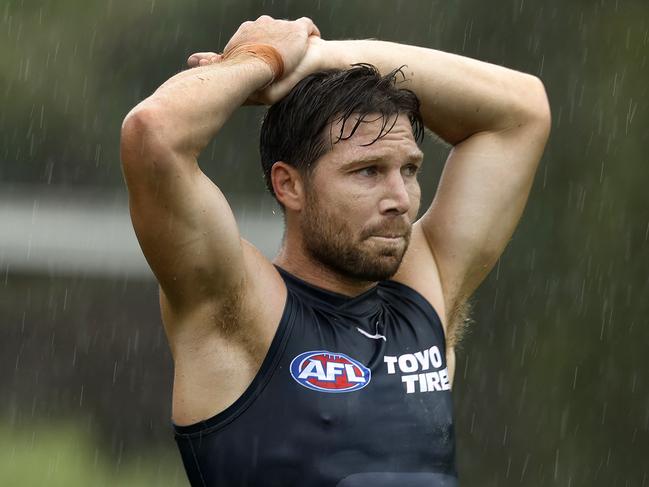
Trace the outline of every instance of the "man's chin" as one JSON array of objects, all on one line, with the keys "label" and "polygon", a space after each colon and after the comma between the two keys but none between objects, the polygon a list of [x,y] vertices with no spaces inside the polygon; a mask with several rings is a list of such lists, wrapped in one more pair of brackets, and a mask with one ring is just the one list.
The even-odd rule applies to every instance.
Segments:
[{"label": "man's chin", "polygon": [[389,279],[395,275],[400,267],[403,256],[403,249],[382,249],[379,253],[368,256],[366,261],[368,264],[356,269],[356,273],[357,277],[373,282]]},{"label": "man's chin", "polygon": [[400,266],[403,254],[389,249],[387,256],[384,250],[380,252],[364,252],[363,257],[354,261],[341,262],[341,261],[328,262],[319,259],[321,263],[334,270],[342,275],[354,280],[366,282],[376,282],[389,279],[395,275]]}]

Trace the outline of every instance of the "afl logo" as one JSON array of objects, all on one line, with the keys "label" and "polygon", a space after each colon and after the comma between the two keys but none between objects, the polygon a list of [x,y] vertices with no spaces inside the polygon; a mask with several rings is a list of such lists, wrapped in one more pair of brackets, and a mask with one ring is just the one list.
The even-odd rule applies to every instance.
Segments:
[{"label": "afl logo", "polygon": [[340,393],[358,390],[368,385],[371,379],[371,370],[356,360],[343,354],[326,351],[309,351],[296,356],[290,364],[290,372],[293,378],[300,384],[305,387],[313,390],[331,393]]}]

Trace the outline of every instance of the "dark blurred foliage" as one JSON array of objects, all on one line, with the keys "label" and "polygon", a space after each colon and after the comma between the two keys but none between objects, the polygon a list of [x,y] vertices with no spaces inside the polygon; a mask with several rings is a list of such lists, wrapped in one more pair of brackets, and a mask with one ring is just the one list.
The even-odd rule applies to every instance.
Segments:
[{"label": "dark blurred foliage", "polygon": [[[192,51],[220,50],[240,23],[265,13],[280,18],[312,17],[325,38],[378,38],[444,50],[531,73],[544,80],[553,113],[553,130],[522,222],[500,262],[475,296],[474,324],[459,353],[455,385],[459,469],[463,485],[649,486],[649,317],[649,206],[648,109],[649,4],[645,0],[505,1],[424,2],[294,1],[125,1],[89,2],[62,0],[56,2],[7,0],[0,8],[0,181],[100,187],[124,191],[118,156],[119,125],[128,110],[181,68]],[[0,386],[9,419],[24,424],[37,416],[77,415],[80,421],[97,422],[109,451],[116,456],[151,441],[172,443],[169,425],[171,366],[160,323],[154,283],[107,282],[80,277],[58,278],[5,274],[0,290],[0,351],[3,378]],[[238,112],[200,159],[202,168],[227,194],[258,196],[264,189],[257,153],[257,135],[263,108],[245,108]],[[424,203],[430,202],[448,147],[426,141],[427,166],[423,174]]]}]

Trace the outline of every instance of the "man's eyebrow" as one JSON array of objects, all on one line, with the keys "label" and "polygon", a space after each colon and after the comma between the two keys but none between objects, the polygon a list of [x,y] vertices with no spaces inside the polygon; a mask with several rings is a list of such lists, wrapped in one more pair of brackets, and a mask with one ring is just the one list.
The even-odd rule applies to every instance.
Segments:
[{"label": "man's eyebrow", "polygon": [[[342,166],[343,169],[353,166],[376,161],[384,160],[390,157],[388,154],[382,153],[373,153],[358,157],[344,163]],[[420,151],[409,153],[409,155],[405,158],[407,162],[414,162],[419,163],[423,162],[424,157],[424,153]]]}]

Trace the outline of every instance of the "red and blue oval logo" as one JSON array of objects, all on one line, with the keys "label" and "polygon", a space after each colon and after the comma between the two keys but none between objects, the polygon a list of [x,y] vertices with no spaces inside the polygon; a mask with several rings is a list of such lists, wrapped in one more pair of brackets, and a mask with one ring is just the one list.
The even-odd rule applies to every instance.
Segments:
[{"label": "red and blue oval logo", "polygon": [[368,385],[371,379],[371,370],[358,361],[344,354],[325,351],[309,351],[296,356],[290,364],[290,372],[293,378],[300,384],[305,387],[313,390],[331,393],[340,393],[358,390]]}]

